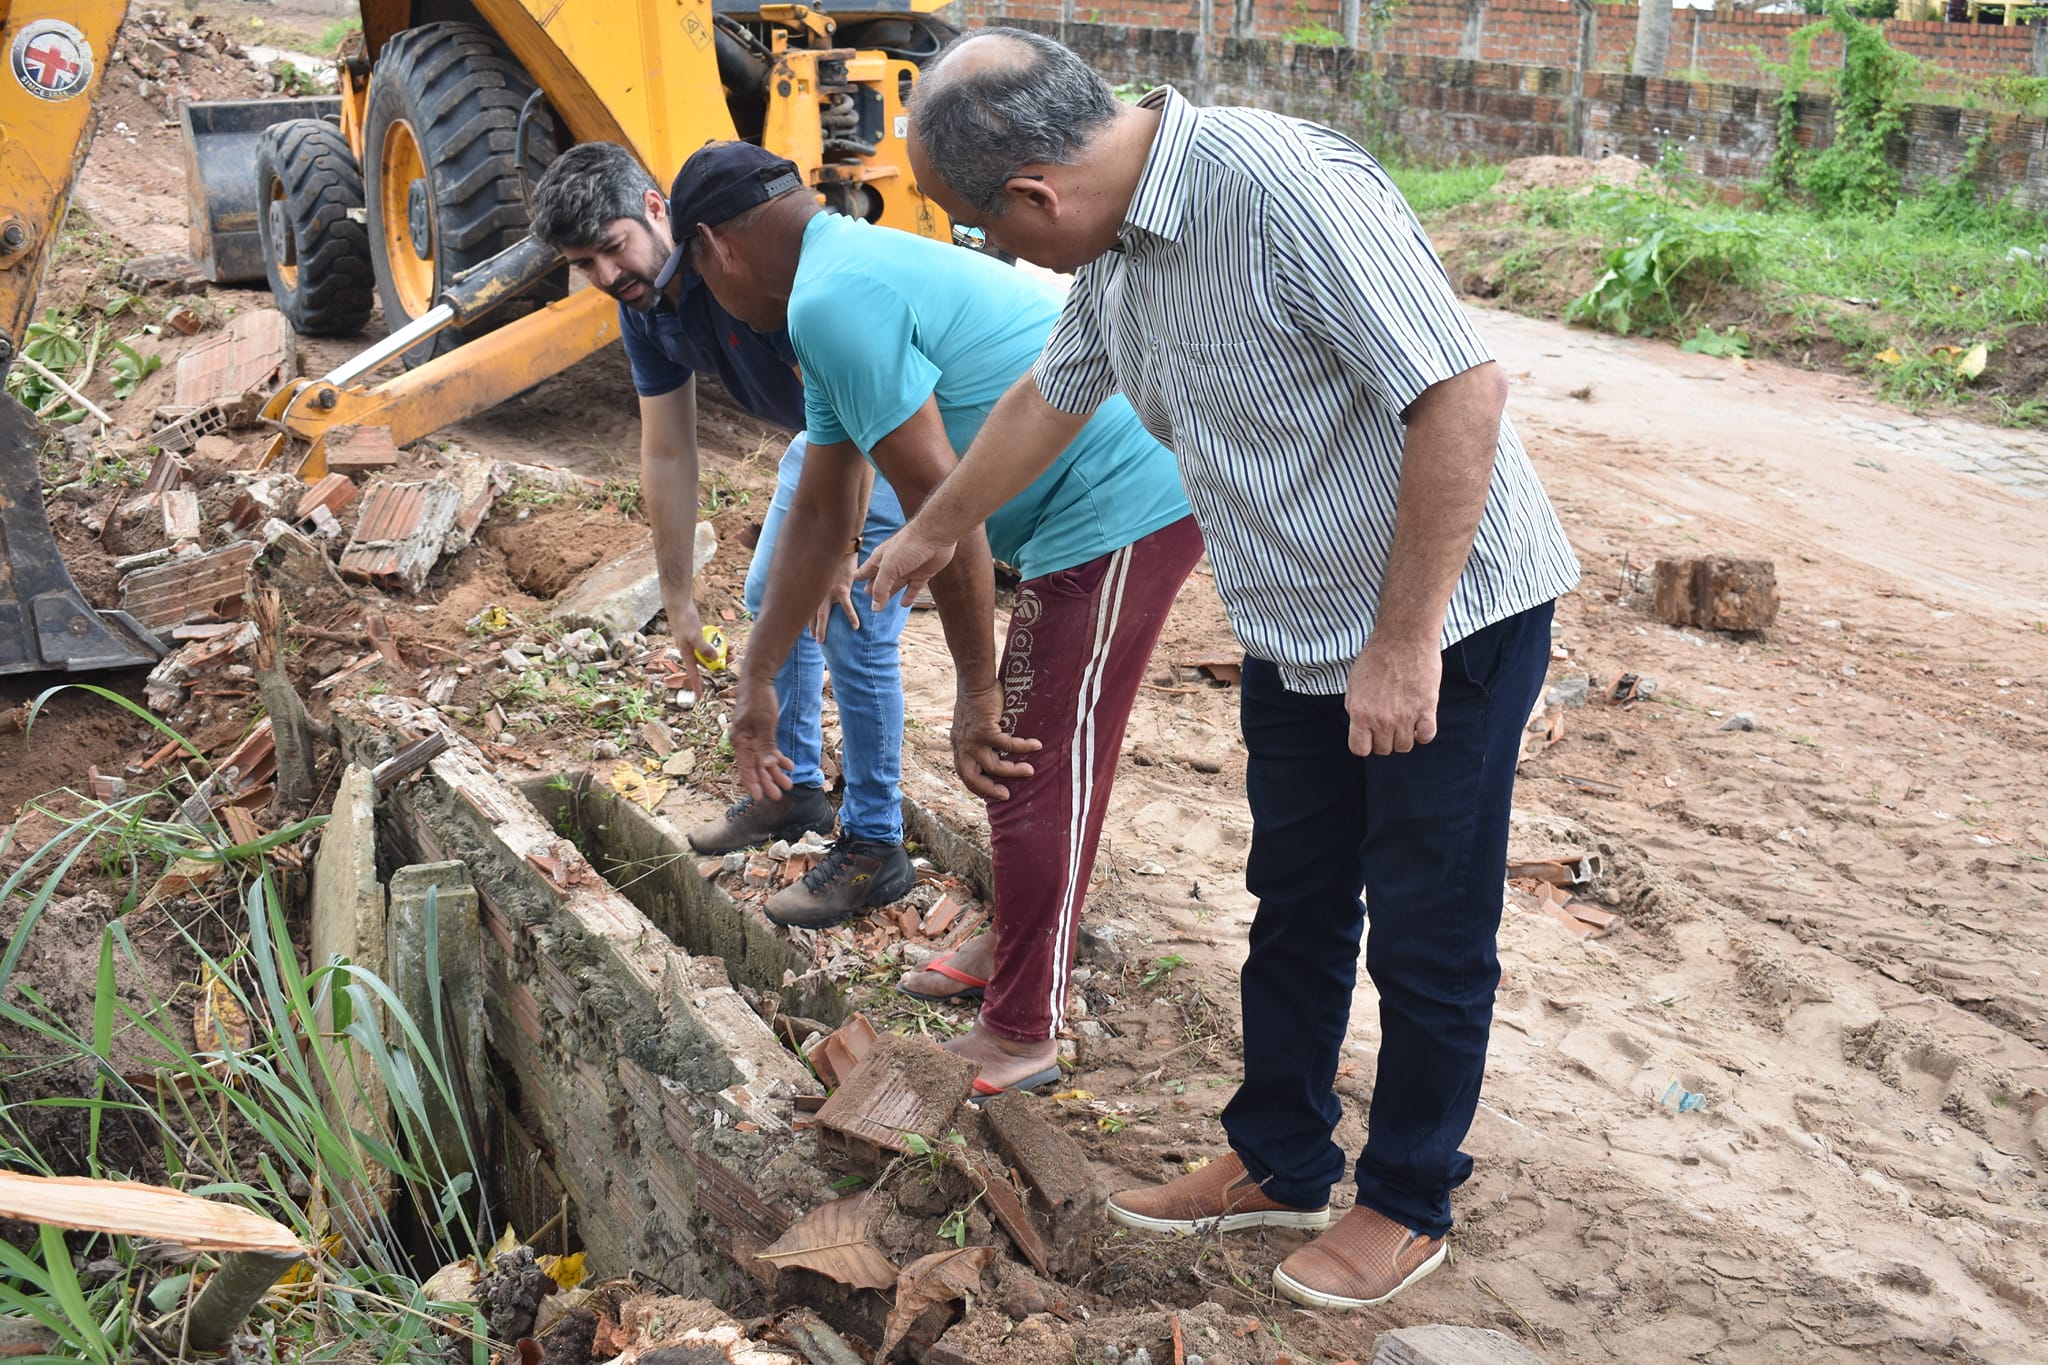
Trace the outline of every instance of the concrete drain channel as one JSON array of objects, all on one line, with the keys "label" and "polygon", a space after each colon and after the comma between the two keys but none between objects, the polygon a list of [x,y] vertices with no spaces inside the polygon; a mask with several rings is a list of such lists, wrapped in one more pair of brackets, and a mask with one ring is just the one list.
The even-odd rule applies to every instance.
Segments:
[{"label": "concrete drain channel", "polygon": [[[414,771],[380,777],[373,767],[437,720],[390,697],[347,705],[338,717],[350,765],[315,867],[313,953],[381,961],[397,977],[420,975],[418,889],[432,883],[444,898],[438,938],[446,1000],[467,1000],[471,1019],[455,1019],[480,1132],[484,1183],[505,1220],[524,1233],[568,1212],[568,1233],[600,1275],[638,1274],[676,1293],[726,1306],[746,1300],[805,1306],[872,1341],[887,1301],[755,1257],[840,1193],[833,1181],[846,1170],[874,1178],[907,1148],[904,1135],[965,1129],[976,1146],[956,1158],[964,1202],[987,1195],[990,1215],[1040,1275],[1076,1275],[1092,1261],[1101,1203],[1080,1150],[1014,1096],[978,1112],[965,1104],[974,1068],[925,1040],[879,1035],[832,1096],[752,1003],[772,992],[782,1013],[834,1028],[848,1017],[844,994],[806,954],[697,873],[696,857],[672,828],[583,775],[508,782],[470,741],[445,730],[446,746]],[[940,863],[985,876],[985,853],[909,802],[910,831]],[[467,987],[448,963],[481,962]]]}]

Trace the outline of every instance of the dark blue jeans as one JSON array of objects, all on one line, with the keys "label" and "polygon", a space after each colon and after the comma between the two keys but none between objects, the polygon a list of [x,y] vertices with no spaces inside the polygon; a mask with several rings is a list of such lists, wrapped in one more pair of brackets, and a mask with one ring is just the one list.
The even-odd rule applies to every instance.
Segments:
[{"label": "dark blue jeans", "polygon": [[1380,997],[1381,1041],[1366,1146],[1357,1163],[1358,1202],[1426,1235],[1441,1236],[1451,1227],[1450,1192],[1471,1174],[1472,1160],[1459,1150],[1479,1101],[1499,968],[1496,947],[1518,738],[1547,672],[1553,605],[1546,603],[1476,632],[1445,651],[1435,740],[1406,754],[1362,758],[1350,753],[1344,697],[1290,693],[1272,663],[1248,657],[1243,668],[1242,727],[1249,754],[1247,784],[1254,829],[1246,885],[1259,901],[1242,978],[1245,1080],[1221,1117],[1233,1148],[1272,1198],[1303,1208],[1321,1206],[1344,1170],[1346,1155],[1331,1139],[1342,1110],[1332,1088],[1348,1026],[1362,930],[1370,919],[1365,964]]}]

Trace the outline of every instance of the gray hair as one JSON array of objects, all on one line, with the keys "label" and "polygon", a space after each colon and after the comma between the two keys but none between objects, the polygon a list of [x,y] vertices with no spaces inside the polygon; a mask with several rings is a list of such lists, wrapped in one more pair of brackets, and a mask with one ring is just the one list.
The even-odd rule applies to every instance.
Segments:
[{"label": "gray hair", "polygon": [[[927,69],[915,88],[911,108],[918,136],[933,168],[961,200],[984,217],[1001,216],[1007,208],[1004,185],[1032,163],[1070,164],[1095,132],[1116,116],[1119,106],[1109,82],[1068,48],[1040,34],[997,26],[954,40]],[[1002,58],[967,61],[959,59],[961,46],[984,38],[1003,40]]]},{"label": "gray hair", "polygon": [[545,245],[556,249],[597,247],[608,224],[626,217],[648,226],[643,194],[659,187],[640,161],[626,148],[607,142],[586,142],[572,147],[552,161],[531,194],[531,234]]}]

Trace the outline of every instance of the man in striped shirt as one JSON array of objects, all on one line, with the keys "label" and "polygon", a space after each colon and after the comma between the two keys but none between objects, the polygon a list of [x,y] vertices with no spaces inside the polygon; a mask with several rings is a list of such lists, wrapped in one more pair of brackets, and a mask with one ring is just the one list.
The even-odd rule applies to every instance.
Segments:
[{"label": "man in striped shirt", "polygon": [[1241,709],[1254,833],[1246,885],[1260,899],[1242,979],[1245,1080],[1222,1116],[1232,1153],[1177,1181],[1112,1197],[1111,1216],[1131,1227],[1187,1231],[1266,1225],[1322,1227],[1346,1157],[1331,1139],[1342,1109],[1333,1089],[1368,914],[1367,966],[1381,999],[1381,1048],[1355,1208],[1274,1272],[1280,1291],[1309,1306],[1347,1308],[1382,1302],[1442,1261],[1452,1190],[1471,1173],[1461,1144],[1478,1103],[1498,970],[1495,945],[1517,739],[1546,673],[1553,599],[1576,584],[1579,569],[1517,435],[1502,419],[1507,383],[1461,309],[1420,227],[1379,165],[1352,141],[1326,128],[1252,109],[1196,109],[1167,88],[1125,107],[1101,77],[1055,41],[1012,29],[965,38],[925,72],[914,97],[912,164],[923,190],[992,245],[1052,269],[1077,272],[1065,308],[1034,369],[1003,398],[958,469],[866,567],[879,600],[931,576],[985,511],[1053,459],[1095,406],[1119,392],[1176,457],[1245,660]]}]

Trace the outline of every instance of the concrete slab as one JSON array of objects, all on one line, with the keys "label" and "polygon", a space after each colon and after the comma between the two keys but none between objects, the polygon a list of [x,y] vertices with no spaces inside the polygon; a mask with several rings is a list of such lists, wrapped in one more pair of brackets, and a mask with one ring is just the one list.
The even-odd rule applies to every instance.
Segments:
[{"label": "concrete slab", "polygon": [[[308,952],[315,970],[342,958],[386,979],[386,897],[377,876],[374,786],[368,769],[351,764],[344,772],[313,863],[313,890]],[[334,978],[317,996],[318,1040],[325,1102],[338,1130],[388,1134],[388,1096],[379,1073],[358,1045],[335,1034],[333,994],[347,984]],[[375,1167],[357,1146],[357,1160],[373,1174],[365,1181],[343,1181],[342,1207],[334,1211],[337,1225],[346,1234],[364,1228],[371,1206],[388,1207],[391,1188],[390,1174]],[[358,1017],[371,1002],[367,994],[354,998]]]},{"label": "concrete slab", "polygon": [[[746,1248],[767,1245],[793,1218],[778,1199],[823,1188],[813,1150],[769,1125],[787,1126],[795,1094],[818,1094],[821,1089],[737,994],[723,964],[681,952],[642,911],[613,888],[518,789],[501,780],[472,743],[450,735],[449,746],[417,778],[386,793],[388,838],[406,860],[461,860],[479,894],[486,1044],[514,1081],[517,1133],[504,1149],[535,1153],[576,1210],[575,1229],[599,1275],[659,1264],[667,1284],[714,1297],[730,1282]],[[365,701],[351,700],[338,713],[346,747],[357,760],[387,756],[420,727],[393,733]],[[510,1169],[515,1205],[527,1173]]]},{"label": "concrete slab", "polygon": [[[552,615],[572,627],[596,627],[613,634],[642,629],[663,607],[653,544],[649,539],[627,552],[588,571],[559,598]],[[716,531],[708,521],[697,523],[693,545],[693,561],[697,573],[714,557],[717,546]]]},{"label": "concrete slab", "polygon": [[1531,1352],[1503,1333],[1489,1329],[1452,1325],[1436,1324],[1404,1328],[1383,1333],[1377,1339],[1370,1365],[1545,1365],[1544,1358]]},{"label": "concrete slab", "polygon": [[[462,861],[406,865],[391,874],[385,945],[392,991],[419,1030],[457,1103],[446,1104],[435,1087],[426,1086],[427,1123],[445,1171],[451,1175],[472,1169],[477,1148],[472,1138],[483,1131],[474,1088],[489,1082],[482,1032],[483,999],[479,899]],[[428,905],[431,894],[433,914],[430,933]],[[406,1039],[392,1038],[393,1046],[405,1046]]]}]

